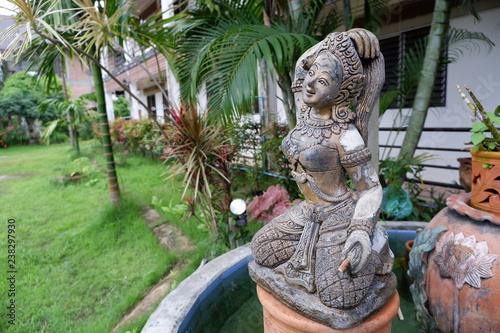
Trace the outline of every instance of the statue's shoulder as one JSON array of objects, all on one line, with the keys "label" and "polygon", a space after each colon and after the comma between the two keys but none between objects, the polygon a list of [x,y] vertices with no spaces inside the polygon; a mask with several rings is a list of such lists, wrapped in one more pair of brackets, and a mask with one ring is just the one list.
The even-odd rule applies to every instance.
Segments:
[{"label": "statue's shoulder", "polygon": [[339,152],[348,153],[364,149],[366,146],[363,138],[361,134],[357,128],[354,124],[350,124],[348,128],[343,130],[338,136]]}]

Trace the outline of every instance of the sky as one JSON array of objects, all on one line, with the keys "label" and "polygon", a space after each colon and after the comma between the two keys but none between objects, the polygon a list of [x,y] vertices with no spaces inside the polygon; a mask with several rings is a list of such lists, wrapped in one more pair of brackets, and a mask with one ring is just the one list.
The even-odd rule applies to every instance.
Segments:
[{"label": "sky", "polygon": [[4,0],[0,0],[0,15],[11,15],[12,13],[13,12],[9,12],[6,8],[5,10],[3,7],[12,8],[12,6],[9,2]]}]

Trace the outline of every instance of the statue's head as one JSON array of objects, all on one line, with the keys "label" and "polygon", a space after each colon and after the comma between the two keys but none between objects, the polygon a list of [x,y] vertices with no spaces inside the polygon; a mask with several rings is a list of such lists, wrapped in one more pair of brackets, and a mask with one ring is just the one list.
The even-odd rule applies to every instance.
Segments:
[{"label": "statue's head", "polygon": [[363,66],[353,43],[346,33],[336,32],[328,35],[322,42],[312,58],[313,60],[312,64],[304,64],[308,67],[309,71],[304,79],[302,87],[302,94],[304,103],[315,108],[323,108],[328,106],[339,105],[345,106],[350,104],[359,94],[363,87],[364,78],[363,71]]},{"label": "statue's head", "polygon": [[342,62],[337,57],[330,53],[325,51],[317,55],[314,62],[311,66],[303,82],[302,94],[304,103],[315,108],[320,109],[326,107],[331,107],[334,103],[335,98],[339,95],[340,86],[343,78]]}]

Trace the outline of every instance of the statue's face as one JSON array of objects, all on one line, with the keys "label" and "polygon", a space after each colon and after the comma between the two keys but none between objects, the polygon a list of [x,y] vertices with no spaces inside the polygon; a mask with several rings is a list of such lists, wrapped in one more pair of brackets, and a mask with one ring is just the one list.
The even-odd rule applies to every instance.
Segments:
[{"label": "statue's face", "polygon": [[324,52],[319,54],[317,58],[311,67],[303,82],[302,95],[304,103],[315,108],[320,109],[333,106],[334,100],[338,95],[343,76],[342,65],[339,59],[332,55],[326,52]]}]

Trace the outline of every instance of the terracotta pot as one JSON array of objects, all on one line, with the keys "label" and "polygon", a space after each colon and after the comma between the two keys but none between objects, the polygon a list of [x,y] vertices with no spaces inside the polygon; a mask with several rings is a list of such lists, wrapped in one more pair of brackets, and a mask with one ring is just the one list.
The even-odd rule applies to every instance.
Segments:
[{"label": "terracotta pot", "polygon": [[412,249],[412,248],[414,244],[414,238],[413,240],[409,240],[405,242],[405,259],[408,263],[409,259],[409,254]]},{"label": "terracotta pot", "polygon": [[496,214],[500,214],[500,152],[492,152],[476,150],[477,151],[471,151],[472,156],[472,160],[471,203],[471,207]]},{"label": "terracotta pot", "polygon": [[385,306],[376,313],[372,315],[359,325],[348,329],[335,329],[313,321],[290,309],[279,301],[272,295],[259,286],[257,286],[257,295],[263,307],[264,329],[264,333],[362,333],[390,333],[392,321],[397,314],[399,307],[399,296],[396,291],[394,295]]},{"label": "terracotta pot", "polygon": [[413,279],[409,276],[407,272],[409,268],[410,253],[412,249],[414,242],[414,240],[409,240],[405,242],[405,257],[403,261],[402,260],[401,265],[403,269],[403,276],[406,282],[412,283]]},{"label": "terracotta pot", "polygon": [[[500,260],[498,256],[500,252],[500,216],[477,210],[468,205],[470,194],[466,193],[452,196],[447,200],[448,207],[444,209],[430,221],[426,229],[444,226],[448,229],[439,236],[432,251],[424,253],[423,258],[428,267],[424,275],[425,290],[428,298],[427,309],[440,330],[444,332],[498,332],[500,328],[500,313],[498,307],[500,303]],[[420,241],[417,236],[416,245]]]}]

